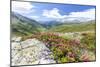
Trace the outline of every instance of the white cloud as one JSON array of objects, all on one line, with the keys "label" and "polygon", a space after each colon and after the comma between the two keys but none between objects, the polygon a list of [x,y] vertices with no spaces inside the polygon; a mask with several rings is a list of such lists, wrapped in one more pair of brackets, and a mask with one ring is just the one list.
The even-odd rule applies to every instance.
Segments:
[{"label": "white cloud", "polygon": [[[53,10],[44,10],[42,15],[48,18],[53,18],[51,19],[59,20],[64,22],[65,21],[72,21],[76,20],[81,21],[85,21],[94,20],[95,18],[95,9],[94,8],[85,10],[84,11],[76,12],[72,12],[68,14],[70,15],[61,15],[59,12],[60,10],[56,8],[51,9]],[[67,13],[66,12],[66,14],[67,14]]]},{"label": "white cloud", "polygon": [[93,8],[94,9],[90,9],[80,12],[72,12],[66,17],[71,17],[84,18],[88,18],[86,19],[91,20],[95,19],[95,9]]},{"label": "white cloud", "polygon": [[53,10],[43,10],[43,14],[42,15],[48,18],[51,18],[58,19],[66,17],[65,15],[63,16],[59,13],[59,9],[55,8],[51,9]]},{"label": "white cloud", "polygon": [[32,3],[26,2],[24,2],[12,1],[12,11],[23,14],[23,13],[25,14],[36,11],[34,10],[32,10],[32,8],[36,7],[30,4]]},{"label": "white cloud", "polygon": [[29,16],[29,18],[34,19],[32,18],[36,19],[39,19],[41,17],[37,16]]}]

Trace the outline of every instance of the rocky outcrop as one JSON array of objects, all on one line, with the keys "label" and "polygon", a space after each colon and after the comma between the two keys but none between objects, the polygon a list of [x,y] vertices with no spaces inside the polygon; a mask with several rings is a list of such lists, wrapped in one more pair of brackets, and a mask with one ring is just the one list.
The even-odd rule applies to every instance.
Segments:
[{"label": "rocky outcrop", "polygon": [[54,58],[51,51],[47,48],[43,42],[39,41],[38,40],[34,38],[35,39],[28,39],[24,41],[21,41],[21,37],[16,37],[12,38],[12,44],[11,45],[12,49],[11,47],[12,51],[11,55],[12,59],[12,65],[24,65],[39,64],[43,64],[52,63],[56,63],[54,60]]}]

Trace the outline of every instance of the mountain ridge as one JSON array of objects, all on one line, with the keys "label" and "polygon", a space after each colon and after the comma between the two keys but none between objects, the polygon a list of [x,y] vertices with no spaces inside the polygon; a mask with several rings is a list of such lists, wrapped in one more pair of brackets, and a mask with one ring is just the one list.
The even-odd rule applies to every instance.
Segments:
[{"label": "mountain ridge", "polygon": [[12,23],[12,32],[16,34],[21,34],[25,35],[32,34],[38,32],[46,30],[45,29],[43,26],[36,21],[32,19],[25,17],[17,13],[13,13],[11,14],[12,20],[10,21],[12,21],[11,25]]}]

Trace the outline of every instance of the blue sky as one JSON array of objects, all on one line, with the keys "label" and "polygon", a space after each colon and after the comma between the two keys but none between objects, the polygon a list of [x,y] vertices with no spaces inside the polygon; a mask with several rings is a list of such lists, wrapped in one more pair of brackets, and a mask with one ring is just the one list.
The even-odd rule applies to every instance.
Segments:
[{"label": "blue sky", "polygon": [[[41,3],[27,2],[23,2],[13,1],[12,4],[12,11],[20,14],[30,18],[33,19],[37,20],[38,21],[48,21],[55,20],[64,22],[65,21],[69,21],[78,20],[84,21],[85,18],[87,22],[89,20],[94,20],[95,18],[95,6],[88,6],[80,5],[66,4],[61,4],[47,3]],[[82,19],[83,17],[83,20]]]},{"label": "blue sky", "polygon": [[[52,10],[54,8],[58,8],[59,9],[61,14],[63,15],[67,13],[73,12],[82,11],[88,9],[95,8],[95,6],[86,6],[80,5],[66,4],[58,4],[44,3],[32,3],[32,5],[38,6],[35,8],[39,11],[37,12],[42,12],[42,10],[47,9],[48,10]],[[33,7],[33,9],[34,9],[34,8]]]}]

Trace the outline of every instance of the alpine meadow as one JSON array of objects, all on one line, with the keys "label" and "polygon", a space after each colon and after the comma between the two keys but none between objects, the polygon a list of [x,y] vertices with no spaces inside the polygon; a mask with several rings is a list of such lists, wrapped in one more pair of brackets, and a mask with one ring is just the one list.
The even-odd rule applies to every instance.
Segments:
[{"label": "alpine meadow", "polygon": [[56,64],[65,63],[86,62],[95,61],[96,59],[96,23],[95,14],[96,6],[91,5],[87,5],[69,4],[51,3],[30,2],[16,1],[12,1],[11,20],[11,63],[12,66],[24,65],[28,65],[47,64]]}]

